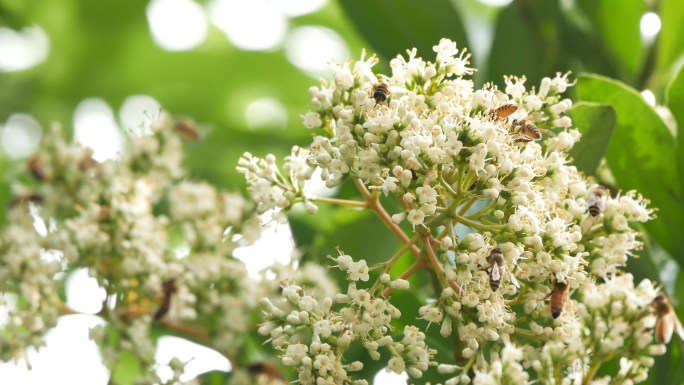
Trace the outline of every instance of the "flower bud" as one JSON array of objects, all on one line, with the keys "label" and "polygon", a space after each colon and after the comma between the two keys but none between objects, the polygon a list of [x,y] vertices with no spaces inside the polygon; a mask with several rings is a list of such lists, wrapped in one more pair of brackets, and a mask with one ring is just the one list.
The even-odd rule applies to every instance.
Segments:
[{"label": "flower bud", "polygon": [[449,236],[445,236],[441,241],[441,245],[440,247],[442,251],[446,251],[448,249],[453,245],[453,241],[452,240]]}]

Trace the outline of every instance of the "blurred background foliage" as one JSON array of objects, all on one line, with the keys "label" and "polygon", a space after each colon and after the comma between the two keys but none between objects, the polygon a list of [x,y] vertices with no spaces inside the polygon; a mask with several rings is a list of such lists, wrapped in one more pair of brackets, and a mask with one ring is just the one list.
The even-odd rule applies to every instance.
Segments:
[{"label": "blurred background foliage", "polygon": [[[503,75],[527,75],[527,87],[538,85],[542,77],[571,70],[579,83],[570,90],[576,105],[569,113],[585,136],[573,153],[579,169],[611,187],[613,192],[637,189],[657,207],[659,219],[644,226],[644,250],[626,267],[639,279],[647,277],[662,282],[684,317],[684,281],[677,272],[684,261],[684,150],[684,136],[677,135],[677,124],[684,125],[684,5],[682,0],[437,0],[418,2],[407,0],[151,0],[0,0],[0,172],[6,178],[17,170],[34,149],[41,132],[57,120],[82,141],[102,142],[102,158],[118,139],[147,115],[163,110],[194,119],[207,134],[205,140],[189,149],[187,162],[198,175],[228,189],[245,189],[241,176],[234,171],[237,160],[246,149],[260,157],[271,152],[280,157],[288,154],[292,145],[308,146],[310,134],[299,122],[309,102],[306,89],[332,74],[325,63],[359,57],[362,47],[381,56],[380,71],[389,72],[389,60],[415,46],[426,60],[434,60],[433,45],[446,36],[472,52],[471,65],[479,69],[473,77],[477,88],[489,81],[503,87]],[[308,216],[302,210],[291,213],[291,224],[297,245],[305,252],[304,258],[325,264],[325,258],[338,244],[350,255],[368,260],[370,264],[384,260],[399,248],[395,237],[368,213],[323,206],[317,216]],[[677,347],[658,359],[648,383],[681,383],[684,375]],[[425,289],[401,299],[417,303],[433,295],[426,276],[416,275],[413,284]],[[346,184],[336,194],[348,198],[358,197],[354,185]],[[434,327],[429,332],[430,346],[445,344]],[[0,185],[0,201],[7,202],[11,193],[6,182]],[[367,360],[368,379],[381,368]],[[220,382],[221,374],[211,373],[206,380]],[[412,322],[415,314],[405,314],[400,322]],[[615,373],[615,365],[605,365],[601,371]]]}]

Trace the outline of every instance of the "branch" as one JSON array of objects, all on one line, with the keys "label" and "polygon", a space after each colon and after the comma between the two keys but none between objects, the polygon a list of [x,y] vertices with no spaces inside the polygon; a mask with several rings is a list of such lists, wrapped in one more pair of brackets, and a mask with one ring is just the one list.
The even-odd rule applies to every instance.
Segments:
[{"label": "branch", "polygon": [[[416,272],[417,271],[422,268],[426,265],[425,261],[421,260],[416,260],[413,265],[408,268],[405,272],[400,275],[399,279],[406,279]],[[390,287],[387,287],[382,293],[384,297],[388,297],[389,295],[394,289]]]},{"label": "branch", "polygon": [[343,205],[350,206],[354,207],[367,208],[367,203],[365,202],[356,201],[340,199],[320,197],[310,197],[309,200],[317,202],[334,204],[339,205]]},{"label": "branch", "polygon": [[[364,184],[360,179],[353,180],[366,201],[366,207],[374,211],[391,231],[405,244],[409,243],[410,240],[406,234],[397,225],[393,223],[390,216],[381,204],[377,198],[373,197]],[[411,253],[417,258],[420,256],[420,249],[413,244],[410,248]]]},{"label": "branch", "polygon": [[465,291],[454,281],[447,281],[444,269],[442,263],[438,260],[434,251],[430,245],[428,239],[423,237],[424,249],[426,250],[431,262],[433,269],[437,274],[440,281],[443,287],[449,286],[453,288],[457,294],[461,296],[465,295]]}]

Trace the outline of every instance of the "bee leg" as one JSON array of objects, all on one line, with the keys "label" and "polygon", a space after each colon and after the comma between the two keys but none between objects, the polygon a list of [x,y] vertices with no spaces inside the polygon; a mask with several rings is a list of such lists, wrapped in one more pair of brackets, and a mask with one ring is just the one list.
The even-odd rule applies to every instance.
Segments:
[{"label": "bee leg", "polygon": [[529,139],[519,138],[514,141],[514,143],[522,143],[526,144],[532,141],[533,140]]}]

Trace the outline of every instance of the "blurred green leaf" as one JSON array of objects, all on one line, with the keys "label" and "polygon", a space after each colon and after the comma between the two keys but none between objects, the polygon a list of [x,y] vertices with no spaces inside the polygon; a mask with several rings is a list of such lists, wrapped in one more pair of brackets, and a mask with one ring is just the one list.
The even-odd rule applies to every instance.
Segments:
[{"label": "blurred green leaf", "polygon": [[677,137],[677,157],[680,181],[684,183],[684,135],[680,134],[684,131],[684,67],[682,67],[677,74],[671,81],[667,88],[666,95],[666,102],[668,107],[674,116],[680,131]]},{"label": "blurred green leaf", "polygon": [[661,0],[660,3],[659,15],[662,25],[658,38],[658,67],[662,72],[666,72],[672,64],[676,62],[684,53],[684,39],[681,38],[684,36],[684,1],[678,0]]},{"label": "blurred green leaf", "polygon": [[536,84],[538,80],[545,75],[542,52],[539,48],[539,36],[534,36],[531,29],[535,27],[537,23],[531,23],[531,19],[525,20],[519,10],[519,6],[514,2],[507,6],[500,14],[496,24],[495,36],[493,41],[489,63],[489,81],[493,81],[497,84],[501,84],[501,80],[504,75],[523,75],[530,76],[530,83]]},{"label": "blurred green leaf", "polygon": [[586,0],[581,0],[577,3],[583,8],[588,17],[592,19],[609,50],[619,59],[619,63],[626,69],[628,73],[633,74],[640,68],[645,54],[645,50],[641,42],[640,25],[641,18],[646,11],[646,6],[643,0],[604,0],[600,1]]},{"label": "blurred green leaf", "polygon": [[435,55],[432,47],[438,44],[441,38],[448,38],[456,42],[459,48],[468,47],[468,39],[461,18],[449,0],[432,0],[428,2],[415,2],[411,0],[369,0],[365,1],[347,0],[341,0],[340,3],[361,33],[368,41],[376,52],[387,60],[391,60],[399,54],[406,55],[406,49],[417,48],[420,57],[433,61]]},{"label": "blurred green leaf", "polygon": [[617,181],[620,188],[627,190],[635,189],[652,202],[652,207],[659,207],[658,219],[647,222],[645,226],[654,239],[677,260],[680,265],[684,264],[684,211],[680,200],[682,188],[676,168],[677,158],[673,136],[655,111],[637,91],[620,82],[597,75],[582,74],[576,89],[580,100],[611,104],[617,113],[617,124],[613,137],[606,153],[607,162]]},{"label": "blurred green leaf", "polygon": [[593,176],[607,149],[613,133],[617,119],[616,113],[612,106],[598,103],[593,103],[581,102],[574,105],[567,115],[572,118],[574,124],[578,129],[582,135],[582,140],[575,144],[569,154],[574,160],[573,164],[587,176]]},{"label": "blurred green leaf", "polygon": [[225,385],[230,378],[232,372],[225,372],[217,370],[211,370],[213,371],[206,372],[200,375],[196,379],[197,383],[201,385]]},{"label": "blurred green leaf", "polygon": [[132,385],[135,381],[141,377],[142,373],[140,369],[140,362],[134,354],[126,351],[121,351],[119,362],[114,370],[110,382],[110,383],[118,385]]}]

